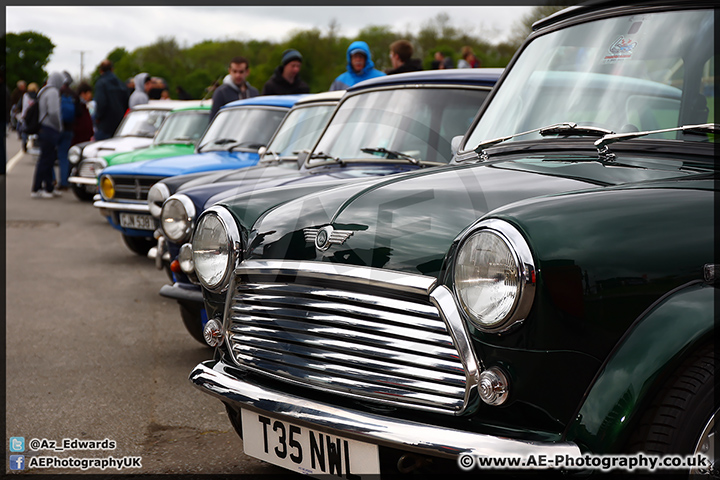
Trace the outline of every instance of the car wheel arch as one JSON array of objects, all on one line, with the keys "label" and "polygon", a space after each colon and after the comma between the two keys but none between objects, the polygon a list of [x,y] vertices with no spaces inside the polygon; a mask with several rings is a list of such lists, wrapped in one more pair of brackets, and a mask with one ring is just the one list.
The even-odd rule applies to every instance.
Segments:
[{"label": "car wheel arch", "polygon": [[[662,388],[666,381],[680,366],[685,359],[712,341],[714,333],[714,300],[716,288],[699,281],[684,285],[666,294],[640,316],[621,339],[600,368],[593,381],[589,386],[575,415],[563,434],[565,439],[579,444],[585,449],[594,453],[621,453],[625,442],[647,407]],[[663,337],[664,345],[659,345],[651,340]]]}]

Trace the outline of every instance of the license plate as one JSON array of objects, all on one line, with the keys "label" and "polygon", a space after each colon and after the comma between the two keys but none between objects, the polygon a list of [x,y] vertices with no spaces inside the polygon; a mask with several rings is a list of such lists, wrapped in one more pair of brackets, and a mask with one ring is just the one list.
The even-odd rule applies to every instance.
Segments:
[{"label": "license plate", "polygon": [[263,414],[242,410],[243,447],[246,454],[278,466],[301,473],[315,476],[363,479],[380,473],[378,446],[328,434],[305,427],[301,427]]},{"label": "license plate", "polygon": [[153,218],[151,215],[137,214],[124,213],[120,213],[119,216],[120,225],[125,228],[137,229],[142,230],[155,230],[155,226]]}]

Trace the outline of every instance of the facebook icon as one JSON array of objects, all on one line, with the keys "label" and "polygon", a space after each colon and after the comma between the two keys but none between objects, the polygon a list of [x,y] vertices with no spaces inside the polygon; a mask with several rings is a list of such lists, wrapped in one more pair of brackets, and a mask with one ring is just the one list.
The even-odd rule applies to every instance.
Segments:
[{"label": "facebook icon", "polygon": [[25,466],[25,456],[23,455],[10,455],[10,470],[24,470]]}]

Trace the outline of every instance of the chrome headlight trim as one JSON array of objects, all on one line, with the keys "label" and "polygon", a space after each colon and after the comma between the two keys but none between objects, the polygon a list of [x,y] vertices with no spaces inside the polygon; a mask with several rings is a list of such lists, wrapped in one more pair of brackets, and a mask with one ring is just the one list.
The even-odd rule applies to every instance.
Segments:
[{"label": "chrome headlight trim", "polygon": [[68,159],[71,164],[77,164],[82,158],[82,150],[79,146],[75,145],[69,149],[68,154]]},{"label": "chrome headlight trim", "polygon": [[[164,201],[160,214],[160,226],[166,238],[174,243],[178,244],[189,239],[192,233],[195,223],[196,210],[194,205],[190,198],[183,194],[177,194],[171,196]],[[173,208],[181,208],[180,214],[171,212]],[[153,206],[148,196],[148,202],[152,211]]]},{"label": "chrome headlight trim", "polygon": [[[466,233],[459,243],[453,264],[453,292],[460,311],[475,327],[484,332],[495,333],[503,332],[527,318],[534,300],[536,285],[536,267],[529,246],[520,232],[512,225],[505,221],[497,219],[489,219],[480,222],[471,230]],[[515,263],[515,275],[518,281],[516,298],[506,313],[500,319],[488,324],[478,319],[464,303],[457,281],[458,269],[457,261],[464,247],[477,236],[482,233],[490,233],[497,237],[507,248],[512,256]]]},{"label": "chrome headlight trim", "polygon": [[149,210],[152,216],[156,218],[160,218],[163,204],[170,196],[169,188],[161,181],[152,185],[148,192],[147,202],[149,206]]},{"label": "chrome headlight trim", "polygon": [[[193,234],[191,243],[193,247],[192,256],[196,274],[202,286],[212,292],[217,293],[224,292],[228,287],[234,271],[238,263],[242,246],[240,234],[233,216],[225,207],[219,206],[212,206],[200,215],[197,221]],[[228,257],[223,267],[224,269],[218,277],[217,281],[210,282],[206,281],[209,277],[205,271],[206,265],[204,259],[199,257],[200,253],[198,249],[202,247],[200,234],[202,235],[201,228],[203,227],[206,219],[211,216],[215,217],[225,231],[225,240],[224,245],[217,245],[218,249],[223,247],[227,248]]]}]

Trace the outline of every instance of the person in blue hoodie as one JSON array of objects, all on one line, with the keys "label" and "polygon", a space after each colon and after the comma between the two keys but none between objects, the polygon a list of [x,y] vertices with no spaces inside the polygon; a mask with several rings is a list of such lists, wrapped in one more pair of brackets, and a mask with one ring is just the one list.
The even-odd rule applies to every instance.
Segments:
[{"label": "person in blue hoodie", "polygon": [[351,86],[361,81],[385,75],[386,74],[374,68],[374,64],[371,58],[371,52],[366,42],[362,41],[356,41],[351,43],[346,52],[347,62],[346,67],[347,71],[340,75],[334,80],[329,89],[330,91],[339,90],[345,90]]}]

